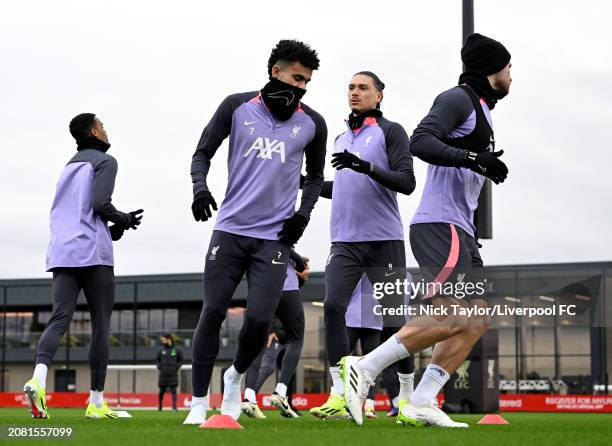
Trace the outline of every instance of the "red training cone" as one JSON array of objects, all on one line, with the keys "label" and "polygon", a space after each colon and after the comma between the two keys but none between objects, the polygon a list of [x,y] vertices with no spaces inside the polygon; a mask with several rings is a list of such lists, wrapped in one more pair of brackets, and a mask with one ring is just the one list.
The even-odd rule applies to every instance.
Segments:
[{"label": "red training cone", "polygon": [[200,428],[209,429],[243,429],[243,426],[242,426],[230,416],[228,415],[215,414],[199,426]]},{"label": "red training cone", "polygon": [[488,414],[490,415],[486,415],[476,424],[489,425],[505,425],[510,424],[509,422],[499,415],[497,414]]}]

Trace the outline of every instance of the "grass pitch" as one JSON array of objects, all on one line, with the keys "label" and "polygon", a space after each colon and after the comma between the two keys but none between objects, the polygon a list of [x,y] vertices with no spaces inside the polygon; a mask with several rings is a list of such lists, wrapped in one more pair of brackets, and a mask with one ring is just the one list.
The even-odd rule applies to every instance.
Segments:
[{"label": "grass pitch", "polygon": [[[480,426],[476,424],[482,415],[457,415],[452,418],[471,424],[469,429],[414,428],[395,425],[395,418],[388,418],[381,412],[376,420],[365,420],[363,426],[359,427],[349,421],[319,421],[304,411],[301,418],[288,420],[281,418],[276,411],[266,411],[266,420],[256,420],[241,416],[239,422],[244,426],[244,430],[207,430],[181,424],[187,412],[165,412],[134,410],[130,411],[134,418],[111,420],[88,420],[84,418],[85,409],[50,409],[52,421],[30,419],[28,409],[0,409],[0,444],[60,444],[64,442],[74,445],[150,446],[154,445],[183,446],[199,444],[209,446],[223,445],[240,446],[265,445],[297,446],[302,445],[352,446],[363,445],[373,446],[394,445],[401,446],[424,445],[440,446],[447,445],[457,446],[548,445],[612,445],[612,414],[515,413],[502,414],[511,425]],[[7,439],[8,427],[32,427],[36,426],[71,427],[73,431],[73,439]]]}]

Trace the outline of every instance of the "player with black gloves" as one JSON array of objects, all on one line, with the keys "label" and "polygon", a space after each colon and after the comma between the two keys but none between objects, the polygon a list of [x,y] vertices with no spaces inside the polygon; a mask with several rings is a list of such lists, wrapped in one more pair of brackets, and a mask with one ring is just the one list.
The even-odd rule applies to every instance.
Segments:
[{"label": "player with black gloves", "polygon": [[[500,42],[479,34],[471,34],[460,52],[466,71],[459,77],[459,85],[440,94],[435,100],[431,109],[415,130],[411,140],[411,153],[429,163],[423,195],[410,227],[410,245],[427,284],[422,304],[435,306],[431,314],[448,314],[448,316],[414,318],[379,347],[361,359],[353,357],[344,358],[345,376],[351,376],[356,387],[347,388],[347,407],[360,424],[360,413],[364,393],[379,373],[394,362],[434,345],[431,361],[409,401],[400,411],[399,419],[403,424],[463,428],[469,425],[453,421],[432,402],[440,390],[466,358],[477,341],[488,330],[489,320],[485,317],[472,317],[468,320],[453,315],[450,306],[462,306],[480,315],[486,307],[483,263],[478,250],[473,219],[480,191],[486,176],[496,183],[504,182],[509,170],[500,158],[503,151],[496,152],[490,112],[499,100],[510,92],[510,54]],[[471,292],[458,294],[459,288]]]},{"label": "player with black gloves", "polygon": [[[205,420],[207,409],[206,397],[219,345],[219,332],[235,289],[246,272],[248,285],[247,308],[234,362],[224,375],[224,391],[221,412],[237,419],[241,410],[240,387],[242,376],[265,344],[270,321],[280,299],[289,261],[290,246],[298,241],[304,231],[321,190],[327,135],[326,123],[319,114],[300,101],[319,62],[316,52],[302,42],[282,39],[273,50],[268,61],[269,82],[259,91],[229,95],[221,104],[204,130],[192,159],[191,170],[194,197],[192,212],[196,221],[207,221],[217,206],[206,181],[213,156],[225,138],[229,137],[228,169],[229,173],[225,197],[220,206],[205,263],[203,282],[204,288],[204,303],[193,341],[193,389],[192,408],[184,424],[201,424]],[[305,156],[307,174],[299,208],[295,210],[301,170]]]},{"label": "player with black gloves", "polygon": [[112,241],[116,241],[120,240],[123,235],[124,231],[128,229],[132,229],[136,230],[142,219],[142,214],[144,210],[140,209],[136,211],[132,211],[128,213],[129,219],[125,224],[121,224],[117,223],[109,226],[109,230],[111,237]]},{"label": "player with black gloves", "polygon": [[[52,272],[53,310],[51,317],[37,345],[34,375],[23,387],[34,418],[49,418],[45,400],[46,374],[63,335],[69,328],[80,291],[84,291],[91,316],[92,332],[89,355],[91,382],[89,403],[85,417],[110,419],[117,418],[117,413],[109,409],[103,399],[103,395],[109,352],[109,338],[110,322],[115,293],[114,261],[112,241],[120,240],[125,230],[137,228],[141,222],[143,209],[127,213],[118,211],[111,202],[117,170],[117,160],[105,152],[110,148],[107,134],[101,121],[92,113],[83,113],[72,119],[69,128],[77,143],[77,152],[63,169],[58,181],[50,217],[51,238],[47,254],[47,271]],[[107,222],[114,223],[109,228]]]},{"label": "player with black gloves", "polygon": [[[324,308],[325,339],[332,380],[331,394],[326,403],[310,411],[313,415],[322,418],[345,414],[344,387],[338,364],[341,358],[350,352],[345,316],[352,295],[363,274],[373,283],[390,281],[405,276],[405,253],[403,227],[397,201],[397,193],[411,194],[416,186],[408,137],[402,126],[383,117],[380,107],[383,96],[384,84],[376,74],[363,70],[352,77],[348,86],[348,101],[351,112],[347,121],[347,130],[336,138],[332,164],[337,170],[333,182],[324,182],[322,196],[332,198],[331,229],[332,244],[325,272],[326,282]],[[386,295],[383,305],[390,306],[403,304],[403,295]],[[383,323],[386,327],[400,327],[406,321],[385,317]],[[413,371],[406,367],[402,372],[407,374]]]}]

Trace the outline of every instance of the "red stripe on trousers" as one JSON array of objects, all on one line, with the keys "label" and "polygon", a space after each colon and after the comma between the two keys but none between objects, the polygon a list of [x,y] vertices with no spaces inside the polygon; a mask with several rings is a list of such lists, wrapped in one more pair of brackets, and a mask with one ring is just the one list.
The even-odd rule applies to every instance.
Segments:
[{"label": "red stripe on trousers", "polygon": [[[451,242],[450,251],[447,259],[445,264],[434,280],[434,292],[438,288],[437,284],[443,284],[448,278],[457,264],[458,259],[459,255],[459,241],[456,229],[454,225],[450,223],[451,238]],[[424,297],[425,299],[433,297],[435,294],[427,293]]]}]

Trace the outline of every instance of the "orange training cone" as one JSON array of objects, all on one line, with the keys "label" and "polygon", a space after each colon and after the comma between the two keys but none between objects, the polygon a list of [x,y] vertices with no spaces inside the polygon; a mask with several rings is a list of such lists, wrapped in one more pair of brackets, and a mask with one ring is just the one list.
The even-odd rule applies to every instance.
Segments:
[{"label": "orange training cone", "polygon": [[499,415],[497,414],[488,414],[490,415],[486,415],[476,424],[489,425],[505,425],[510,424],[509,422]]},{"label": "orange training cone", "polygon": [[198,427],[208,429],[243,429],[243,427],[229,415],[215,414]]}]

